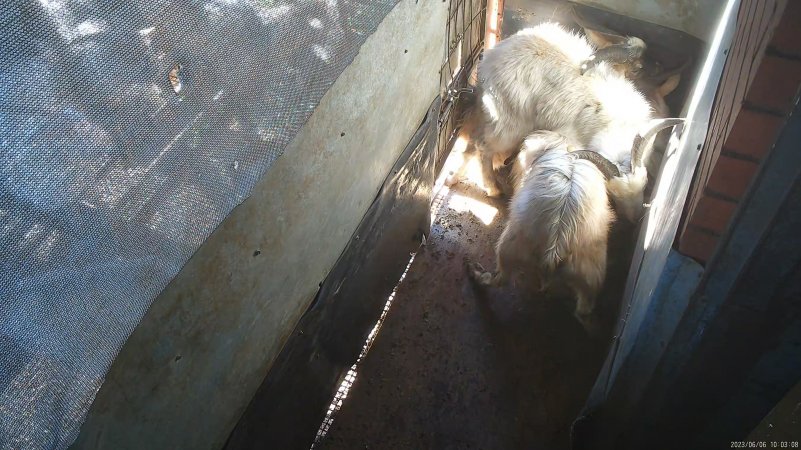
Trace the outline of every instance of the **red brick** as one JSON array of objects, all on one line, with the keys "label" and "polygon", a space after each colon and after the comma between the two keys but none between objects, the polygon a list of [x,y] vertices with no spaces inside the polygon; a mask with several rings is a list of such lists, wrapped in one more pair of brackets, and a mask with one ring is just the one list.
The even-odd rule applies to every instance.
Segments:
[{"label": "red brick", "polygon": [[732,216],[737,207],[737,203],[704,195],[700,199],[691,219],[690,223],[694,225],[714,231],[718,234],[722,234],[727,227]]},{"label": "red brick", "polygon": [[742,108],[738,115],[723,148],[726,150],[761,160],[773,146],[785,119],[768,114]]},{"label": "red brick", "polygon": [[719,237],[688,227],[685,231],[680,240],[679,251],[683,254],[703,263],[707,262],[711,257],[716,249]]},{"label": "red brick", "polygon": [[707,187],[714,191],[734,199],[740,199],[745,193],[752,179],[758,168],[757,164],[752,162],[732,158],[724,155],[720,155],[712,171]]},{"label": "red brick", "polygon": [[762,60],[751,85],[748,90],[745,101],[754,105],[788,115],[792,109],[794,100],[801,85],[801,62],[774,56],[765,56]]},{"label": "red brick", "polygon": [[782,53],[797,56],[801,56],[801,27],[798,26],[801,21],[801,3],[797,0],[789,0],[786,6],[779,24],[775,30],[770,46]]}]

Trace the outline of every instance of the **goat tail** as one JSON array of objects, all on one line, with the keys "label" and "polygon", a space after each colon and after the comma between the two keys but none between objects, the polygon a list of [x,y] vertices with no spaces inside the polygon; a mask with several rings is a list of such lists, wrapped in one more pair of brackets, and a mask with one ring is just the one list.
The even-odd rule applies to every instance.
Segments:
[{"label": "goat tail", "polygon": [[567,234],[564,228],[560,214],[548,218],[550,222],[550,228],[543,252],[541,266],[545,274],[552,275],[558,268],[564,258],[563,250],[566,250],[564,243]]},{"label": "goat tail", "polygon": [[547,279],[551,277],[560,267],[564,259],[564,258],[560,253],[558,249],[559,243],[552,243],[544,252],[542,262],[542,268],[544,272],[544,278]]},{"label": "goat tail", "polygon": [[563,259],[556,251],[549,251],[547,249],[541,262],[540,271],[534,285],[539,292],[543,293],[549,290],[553,281],[559,279],[564,266]]},{"label": "goat tail", "polygon": [[563,261],[568,257],[575,243],[581,222],[583,218],[586,199],[584,183],[581,170],[576,170],[576,165],[574,160],[562,153],[560,164],[551,165],[550,176],[544,178],[547,187],[539,192],[549,192],[543,199],[541,212],[543,223],[548,230],[541,261],[543,272],[549,276],[558,270]]}]

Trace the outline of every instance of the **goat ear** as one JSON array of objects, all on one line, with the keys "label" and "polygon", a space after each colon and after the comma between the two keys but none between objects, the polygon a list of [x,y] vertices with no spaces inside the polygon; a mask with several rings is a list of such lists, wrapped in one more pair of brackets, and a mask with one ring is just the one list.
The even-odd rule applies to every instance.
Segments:
[{"label": "goat ear", "polygon": [[618,45],[626,41],[625,37],[588,28],[583,28],[588,39],[595,45],[597,49],[602,49],[614,45]]},{"label": "goat ear", "polygon": [[663,97],[663,98],[672,92],[676,89],[680,81],[681,77],[681,73],[676,73],[667,78],[667,79],[662,85],[657,88],[657,92],[659,96]]},{"label": "goat ear", "polygon": [[586,19],[575,6],[571,10],[572,16],[576,24],[582,28],[587,38],[595,45],[598,50],[609,46],[623,43],[625,41],[625,37],[618,34]]}]

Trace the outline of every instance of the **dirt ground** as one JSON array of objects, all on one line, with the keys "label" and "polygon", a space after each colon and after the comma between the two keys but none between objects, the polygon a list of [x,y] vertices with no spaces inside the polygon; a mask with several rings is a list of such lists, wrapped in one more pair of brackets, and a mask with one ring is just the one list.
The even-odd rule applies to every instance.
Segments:
[{"label": "dirt ground", "polygon": [[[371,448],[376,449],[568,449],[570,425],[582,406],[602,364],[610,339],[612,321],[628,267],[626,247],[610,250],[610,276],[599,301],[604,327],[600,336],[590,338],[572,315],[573,304],[564,300],[527,295],[513,286],[481,292],[468,281],[463,262],[467,258],[494,268],[494,246],[505,220],[506,199],[488,199],[478,184],[468,179],[444,189],[436,203],[434,224],[426,246],[421,247],[397,291],[384,322],[370,350],[357,366],[355,379],[327,434],[316,448],[331,449]],[[613,242],[627,242],[625,233]]]},{"label": "dirt ground", "polygon": [[[323,449],[569,449],[571,423],[579,413],[601,367],[612,338],[612,327],[627,275],[634,237],[632,228],[616,223],[610,241],[608,277],[597,304],[602,325],[600,334],[590,338],[572,315],[573,302],[524,293],[514,286],[481,292],[467,279],[463,260],[477,261],[488,268],[494,267],[494,247],[505,221],[507,199],[488,199],[481,187],[480,175],[468,151],[464,160],[445,163],[461,173],[461,182],[442,189],[432,211],[435,220],[427,244],[419,251],[397,290],[384,322],[370,350],[357,366],[355,378],[325,437],[315,447]],[[503,35],[507,36],[546,17],[557,20],[568,11],[564,4],[552,1],[507,0]]]}]

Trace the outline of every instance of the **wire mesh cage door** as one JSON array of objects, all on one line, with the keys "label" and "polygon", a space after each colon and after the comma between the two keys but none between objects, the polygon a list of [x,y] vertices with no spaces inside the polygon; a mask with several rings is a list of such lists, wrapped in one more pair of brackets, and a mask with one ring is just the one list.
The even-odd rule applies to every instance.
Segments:
[{"label": "wire mesh cage door", "polygon": [[438,145],[438,167],[443,163],[456,137],[465,107],[469,106],[468,97],[464,93],[471,92],[476,83],[475,74],[476,65],[485,46],[487,34],[488,16],[488,4],[495,5],[493,9],[497,15],[498,7],[498,0],[450,0],[446,29],[447,37],[444,61],[440,71],[440,84],[442,103],[438,123],[439,128]]}]

